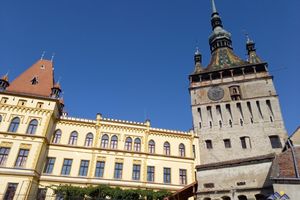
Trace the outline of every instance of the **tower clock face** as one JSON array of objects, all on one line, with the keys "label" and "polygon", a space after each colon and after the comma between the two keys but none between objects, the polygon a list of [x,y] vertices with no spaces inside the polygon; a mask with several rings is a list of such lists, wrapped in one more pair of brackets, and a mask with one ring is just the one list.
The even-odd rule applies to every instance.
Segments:
[{"label": "tower clock face", "polygon": [[224,91],[221,87],[215,86],[217,87],[211,87],[208,91],[208,98],[213,101],[217,101],[222,99],[224,96]]}]

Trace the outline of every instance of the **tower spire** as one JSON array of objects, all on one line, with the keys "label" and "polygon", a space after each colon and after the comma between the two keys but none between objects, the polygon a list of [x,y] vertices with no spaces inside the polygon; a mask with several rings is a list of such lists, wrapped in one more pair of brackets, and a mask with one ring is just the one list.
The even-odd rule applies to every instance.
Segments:
[{"label": "tower spire", "polygon": [[231,33],[224,29],[223,25],[222,20],[217,10],[215,0],[211,0],[212,9],[211,20],[212,32],[209,38],[209,43],[212,56],[211,57],[211,61],[207,69],[211,70],[214,69],[220,69],[237,65],[243,63],[243,62],[239,57],[234,54],[232,46]]},{"label": "tower spire", "polygon": [[215,6],[215,1],[213,0],[211,0],[212,4],[212,8],[213,14],[216,13],[217,13],[216,4]]}]

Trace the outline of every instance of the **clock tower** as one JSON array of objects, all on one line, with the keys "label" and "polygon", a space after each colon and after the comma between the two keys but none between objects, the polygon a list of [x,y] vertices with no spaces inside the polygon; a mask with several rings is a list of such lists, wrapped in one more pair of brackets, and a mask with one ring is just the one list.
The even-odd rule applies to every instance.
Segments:
[{"label": "clock tower", "polygon": [[212,32],[209,38],[209,42],[211,54],[211,60],[207,67],[203,67],[201,54],[198,49],[194,55],[195,67],[193,73],[189,76],[190,84],[189,91],[190,91],[194,130],[199,137],[200,155],[200,165],[249,158],[275,153],[280,153],[287,137],[282,117],[278,96],[274,87],[273,77],[268,70],[268,64],[260,59],[256,53],[254,41],[248,38],[246,45],[248,56],[248,60],[243,60],[234,53],[232,45],[231,34],[225,30],[220,16],[213,0],[212,2],[213,11],[211,17]]}]

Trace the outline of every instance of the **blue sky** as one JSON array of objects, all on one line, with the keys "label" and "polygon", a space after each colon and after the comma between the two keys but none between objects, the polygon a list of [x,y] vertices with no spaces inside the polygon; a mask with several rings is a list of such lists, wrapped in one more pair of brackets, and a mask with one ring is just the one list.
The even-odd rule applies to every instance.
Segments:
[{"label": "blue sky", "polygon": [[[105,117],[137,121],[144,121],[147,117],[151,120],[152,126],[172,129],[187,130],[192,127],[192,121],[190,107],[190,97],[188,91],[188,75],[193,69],[193,54],[197,43],[202,53],[204,64],[208,64],[210,57],[208,42],[208,37],[211,32],[210,21],[211,8],[209,0],[108,0],[50,0],[12,0],[0,2],[0,73],[4,74],[9,71],[11,80],[40,58],[42,51],[46,51],[46,58],[50,58],[55,51],[55,72],[56,78],[61,80],[67,110],[71,116],[89,118],[93,119],[98,111]],[[300,15],[298,11],[300,7],[299,1],[293,0],[286,1],[262,0],[215,0],[226,29],[232,33],[234,50],[236,54],[245,59],[246,57],[244,31],[248,32],[256,42],[258,55],[269,63],[269,68],[274,77],[275,85],[279,95],[286,126],[289,133],[293,132],[300,123],[299,88],[299,41],[298,36]]]}]

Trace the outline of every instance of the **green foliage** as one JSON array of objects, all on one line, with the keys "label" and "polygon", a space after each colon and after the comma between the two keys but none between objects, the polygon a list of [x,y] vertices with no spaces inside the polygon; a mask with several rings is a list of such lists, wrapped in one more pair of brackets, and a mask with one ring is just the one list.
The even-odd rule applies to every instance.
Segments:
[{"label": "green foliage", "polygon": [[114,200],[162,200],[166,197],[170,195],[171,193],[165,190],[155,191],[152,190],[130,189],[113,188],[105,185],[93,186],[84,187],[80,187],[68,185],[62,185],[58,186],[54,186],[50,188],[55,188],[55,194],[61,196],[65,200],[82,200],[86,199],[97,200],[103,200],[107,199]]}]

